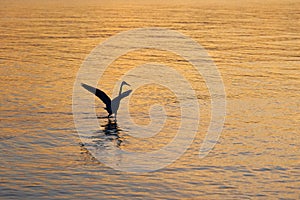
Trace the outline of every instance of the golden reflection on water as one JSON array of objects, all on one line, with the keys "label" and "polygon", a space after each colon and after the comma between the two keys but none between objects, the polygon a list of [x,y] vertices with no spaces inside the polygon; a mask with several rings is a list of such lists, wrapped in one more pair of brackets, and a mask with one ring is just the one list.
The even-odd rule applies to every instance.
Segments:
[{"label": "golden reflection on water", "polygon": [[[0,144],[1,152],[1,196],[6,197],[20,198],[24,196],[39,198],[47,197],[66,198],[82,197],[89,198],[115,198],[132,197],[188,199],[253,198],[299,198],[299,120],[299,100],[300,14],[299,1],[276,1],[262,2],[210,1],[205,3],[197,1],[172,2],[144,1],[133,2],[113,1],[65,2],[51,1],[3,1],[0,10],[1,15],[0,24],[1,123]],[[128,174],[112,170],[94,159],[80,147],[72,116],[72,88],[79,67],[84,59],[96,45],[117,33],[139,27],[165,27],[179,31],[194,39],[205,47],[214,60],[222,75],[227,95],[227,110],[226,123],[220,139],[208,156],[203,159],[198,159],[198,150],[206,133],[210,118],[210,95],[203,79],[199,76],[194,76],[194,68],[180,57],[171,53],[152,49],[131,52],[119,58],[110,65],[97,86],[111,95],[116,81],[129,69],[150,62],[157,62],[166,64],[177,70],[193,85],[201,107],[201,120],[198,133],[192,145],[181,158],[164,169],[148,174]],[[146,151],[160,148],[172,139],[179,122],[178,104],[173,94],[165,88],[153,85],[136,90],[131,101],[133,109],[140,118],[133,118],[138,123],[147,123],[149,104],[160,102],[165,104],[169,118],[162,132],[149,140],[141,140],[127,136],[125,131],[121,134],[124,143],[119,147],[128,150]],[[140,98],[150,90],[155,93],[151,99]],[[101,103],[97,101],[97,114],[104,114]],[[156,91],[165,95],[161,97]]]}]

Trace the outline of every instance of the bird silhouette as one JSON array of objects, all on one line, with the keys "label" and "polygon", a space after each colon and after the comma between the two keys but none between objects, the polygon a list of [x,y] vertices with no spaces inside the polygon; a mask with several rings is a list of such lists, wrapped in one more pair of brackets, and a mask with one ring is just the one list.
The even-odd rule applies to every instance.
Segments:
[{"label": "bird silhouette", "polygon": [[101,90],[83,83],[81,83],[82,87],[83,87],[90,92],[96,95],[106,106],[104,109],[106,109],[108,113],[108,117],[110,117],[113,113],[116,119],[118,108],[119,110],[120,101],[124,98],[128,96],[132,91],[133,90],[129,90],[125,92],[122,92],[122,89],[124,85],[130,86],[127,82],[123,81],[120,86],[118,96],[116,97],[112,100],[111,99],[106,93]]}]

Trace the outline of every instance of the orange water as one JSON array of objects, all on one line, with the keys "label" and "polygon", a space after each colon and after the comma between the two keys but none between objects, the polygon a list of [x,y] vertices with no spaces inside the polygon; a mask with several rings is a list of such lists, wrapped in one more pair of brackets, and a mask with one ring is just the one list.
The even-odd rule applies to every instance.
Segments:
[{"label": "orange water", "polygon": [[[0,195],[5,199],[26,197],[39,198],[80,198],[103,199],[127,198],[198,199],[231,199],[268,198],[299,199],[300,165],[299,97],[300,73],[299,67],[300,59],[300,5],[298,1],[239,2],[233,1],[225,3],[221,1],[202,3],[195,1],[162,3],[158,1],[129,1],[76,3],[70,2],[60,3],[56,1],[27,1],[1,1],[0,40],[1,127],[0,139],[1,157],[0,161],[1,167]],[[203,115],[199,131],[192,145],[180,159],[165,168],[152,173],[138,174],[127,173],[114,170],[97,161],[82,147],[74,125],[72,113],[72,90],[77,71],[84,59],[96,45],[117,33],[139,27],[164,27],[176,30],[194,39],[204,47],[212,57],[222,76],[227,96],[227,111],[226,120],[222,134],[217,144],[207,157],[199,160],[198,151],[207,129],[210,115],[209,94],[203,81],[198,81],[196,91]],[[133,150],[148,150],[159,148],[169,141],[178,122],[175,116],[175,121],[170,123],[159,136],[159,142],[153,139],[140,141],[136,138],[123,137],[122,148]],[[136,65],[142,62],[156,60],[158,54],[161,62],[168,58],[159,52],[135,52],[114,62],[116,73],[123,71],[121,66]],[[111,84],[116,78],[107,73],[106,83],[98,83],[110,94],[112,89]],[[101,115],[106,115],[100,102],[97,111]],[[147,100],[143,99],[143,103],[150,104]],[[141,109],[141,115],[146,111]],[[139,90],[135,95],[139,97]],[[104,119],[98,123],[105,123]]]}]

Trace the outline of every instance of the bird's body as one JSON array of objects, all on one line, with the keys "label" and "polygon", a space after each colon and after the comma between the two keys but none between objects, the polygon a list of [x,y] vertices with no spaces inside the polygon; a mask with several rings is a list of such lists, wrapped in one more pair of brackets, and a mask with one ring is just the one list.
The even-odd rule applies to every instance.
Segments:
[{"label": "bird's body", "polygon": [[123,81],[120,87],[119,95],[115,98],[112,101],[111,99],[106,93],[101,90],[83,83],[81,84],[85,89],[94,94],[106,105],[105,109],[106,109],[109,115],[107,116],[110,117],[113,113],[115,116],[116,117],[119,106],[121,99],[127,96],[131,93],[132,90],[128,90],[128,91],[122,93],[122,89],[123,85],[130,85],[124,81]]}]

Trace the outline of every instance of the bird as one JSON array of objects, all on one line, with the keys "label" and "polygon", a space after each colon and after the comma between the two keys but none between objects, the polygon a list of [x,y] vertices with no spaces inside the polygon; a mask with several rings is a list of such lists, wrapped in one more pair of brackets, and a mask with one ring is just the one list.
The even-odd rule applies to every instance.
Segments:
[{"label": "bird", "polygon": [[106,106],[104,109],[108,112],[108,118],[112,116],[113,113],[115,118],[117,117],[117,111],[118,111],[121,99],[125,98],[125,97],[129,96],[132,91],[133,90],[129,90],[125,92],[122,92],[122,89],[124,85],[130,86],[131,85],[124,81],[123,80],[120,86],[118,96],[111,100],[111,98],[103,91],[94,87],[88,85],[84,83],[81,83],[81,86],[90,92],[96,95]]}]

